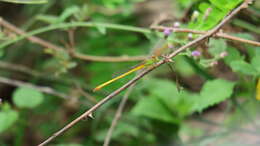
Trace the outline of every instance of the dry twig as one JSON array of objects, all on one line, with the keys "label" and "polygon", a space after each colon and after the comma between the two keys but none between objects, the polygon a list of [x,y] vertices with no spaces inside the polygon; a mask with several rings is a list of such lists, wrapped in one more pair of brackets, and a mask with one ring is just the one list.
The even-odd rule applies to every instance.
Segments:
[{"label": "dry twig", "polygon": [[[249,40],[238,37],[237,37],[230,35],[227,34],[222,32],[217,32],[219,33],[216,33],[213,37],[223,38],[229,40],[235,41],[248,44],[256,46],[260,46],[260,42]],[[206,31],[200,31],[191,29],[181,28],[177,28],[161,26],[153,26],[150,28],[157,30],[162,31],[166,29],[172,30],[172,32],[181,32],[188,33],[199,34],[203,35],[207,33]]]},{"label": "dry twig", "polygon": [[[117,62],[136,61],[141,61],[145,59],[147,57],[145,56],[136,56],[132,57],[128,56],[111,57],[112,56],[97,56],[81,54],[74,51],[75,52],[71,52],[72,56],[79,59],[83,60],[101,62]],[[44,40],[38,37],[34,36],[31,36],[27,37],[27,39],[32,42],[40,45],[44,47],[53,49],[57,51],[61,50],[65,50],[65,48],[58,46],[50,42]],[[23,35],[27,33],[24,31],[0,17],[0,27],[1,25],[4,27],[20,35]]]},{"label": "dry twig", "polygon": [[19,87],[24,86],[36,89],[44,93],[45,93],[59,97],[66,99],[70,98],[69,96],[63,93],[58,92],[53,89],[49,87],[38,86],[25,82],[12,79],[9,79],[4,77],[0,77],[0,83],[7,84],[12,86],[16,86]]},{"label": "dry twig", "polygon": [[25,66],[15,64],[2,61],[0,61],[0,68],[2,68],[10,70],[19,72],[34,76],[40,76],[41,74],[41,73],[31,69]]}]

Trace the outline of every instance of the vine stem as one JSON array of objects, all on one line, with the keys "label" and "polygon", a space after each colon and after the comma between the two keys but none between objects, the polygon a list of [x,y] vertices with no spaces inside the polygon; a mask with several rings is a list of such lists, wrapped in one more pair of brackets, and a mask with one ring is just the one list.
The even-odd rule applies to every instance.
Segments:
[{"label": "vine stem", "polygon": [[230,13],[215,27],[209,31],[205,34],[192,41],[181,47],[177,50],[168,55],[168,57],[167,57],[151,67],[145,70],[122,86],[104,98],[95,105],[88,110],[82,114],[77,118],[69,123],[64,127],[60,130],[55,133],[43,142],[37,146],[43,146],[47,144],[66,131],[83,119],[86,117],[88,117],[96,110],[101,106],[130,86],[135,83],[148,73],[160,66],[170,61],[170,57],[171,58],[177,55],[181,52],[194,45],[199,43],[204,40],[212,36],[216,33],[217,33],[220,28],[226,23],[235,15],[243,9],[248,7],[248,5],[253,1],[249,0],[245,0],[243,3],[236,8]]}]

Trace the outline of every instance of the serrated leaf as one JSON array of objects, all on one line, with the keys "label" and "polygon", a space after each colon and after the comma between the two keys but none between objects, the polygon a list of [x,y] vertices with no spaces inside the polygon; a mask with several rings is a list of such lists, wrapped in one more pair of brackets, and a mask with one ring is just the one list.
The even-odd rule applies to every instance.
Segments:
[{"label": "serrated leaf", "polygon": [[17,121],[18,117],[18,113],[16,111],[9,109],[10,110],[5,110],[0,112],[0,133],[1,133],[8,129],[9,128]]},{"label": "serrated leaf", "polygon": [[179,91],[178,91],[177,87],[174,82],[169,81],[167,80],[155,79],[151,79],[150,82],[152,82],[150,87],[149,88],[149,89],[151,96],[160,99],[163,103],[163,104],[167,106],[167,108],[171,110],[171,112],[176,113],[179,115],[177,116],[183,117],[191,113],[191,108],[192,102],[191,104],[190,96],[185,90]]},{"label": "serrated leaf", "polygon": [[[189,25],[190,28],[201,30],[208,30],[214,27],[218,22],[222,20],[226,13],[215,7],[209,4],[204,2],[205,3],[201,3],[199,7],[200,10],[200,14],[196,20],[190,22]],[[210,8],[210,12],[209,13],[207,12]],[[207,16],[204,15],[208,14],[207,15]]]},{"label": "serrated leaf", "polygon": [[23,108],[33,108],[37,106],[43,102],[43,94],[36,89],[28,87],[18,87],[20,88],[16,89],[13,95],[13,101],[18,107]]},{"label": "serrated leaf", "polygon": [[222,11],[226,11],[234,9],[237,5],[243,1],[244,0],[210,0],[211,3],[219,9],[224,10]]},{"label": "serrated leaf", "polygon": [[0,0],[1,1],[13,3],[28,4],[39,4],[46,3],[49,1],[45,0]]},{"label": "serrated leaf", "polygon": [[154,98],[142,98],[132,110],[132,112],[134,115],[147,117],[148,118],[154,119],[165,122],[173,123],[177,123],[180,121],[174,117],[171,113],[158,99]]},{"label": "serrated leaf", "polygon": [[255,75],[257,74],[257,70],[253,67],[254,66],[242,60],[235,60],[237,61],[233,61],[230,63],[230,67],[231,67],[233,71],[243,73],[241,74],[250,75]]},{"label": "serrated leaf", "polygon": [[233,9],[240,3],[243,1],[241,0],[210,0],[211,3],[208,3],[204,2],[200,3],[199,8],[200,14],[197,19],[194,20],[189,23],[189,28],[200,30],[208,30],[212,28],[216,25],[217,25],[219,21],[220,21]]},{"label": "serrated leaf", "polygon": [[220,79],[215,79],[217,80],[209,81],[208,81],[204,84],[200,93],[200,95],[195,95],[197,96],[193,98],[194,105],[193,106],[193,111],[197,111],[200,112],[204,109],[208,107],[221,102],[228,98],[232,95],[235,83],[228,81]]}]

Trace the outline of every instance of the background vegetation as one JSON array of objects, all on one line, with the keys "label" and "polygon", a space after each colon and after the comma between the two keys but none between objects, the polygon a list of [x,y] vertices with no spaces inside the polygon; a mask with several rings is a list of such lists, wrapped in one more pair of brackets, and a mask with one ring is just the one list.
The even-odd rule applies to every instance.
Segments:
[{"label": "background vegetation", "polygon": [[[93,0],[84,0],[70,1],[63,0],[37,1],[41,4],[33,4],[33,0],[26,4],[17,4],[21,1],[3,0],[8,2],[0,2],[0,13],[2,18],[0,24],[0,145],[4,146],[37,145],[69,122],[77,117],[107,95],[135,76],[131,75],[112,84],[97,92],[92,91],[94,87],[129,69],[148,56],[154,47],[160,40],[165,38],[165,33],[150,29],[150,25],[164,16],[165,20],[158,25],[185,28],[203,31],[210,30],[243,1],[239,0]],[[147,145],[192,145],[196,146],[237,145],[259,145],[259,104],[256,98],[260,96],[260,82],[257,86],[260,70],[260,46],[213,37],[173,58],[172,71],[167,64],[150,73],[137,83],[132,89],[120,94],[93,113],[93,119],[88,117],[54,140],[50,145],[61,146],[94,146],[103,144],[121,99],[127,96],[128,100],[124,106],[122,115],[112,133],[110,145],[122,146]],[[242,11],[233,19],[223,27],[222,31],[233,36],[257,42],[260,38],[260,1],[255,1],[250,7]],[[177,48],[198,37],[199,35],[187,33],[176,33],[170,34],[167,38],[167,43],[173,45],[172,49]],[[194,50],[200,53],[195,55]]]}]

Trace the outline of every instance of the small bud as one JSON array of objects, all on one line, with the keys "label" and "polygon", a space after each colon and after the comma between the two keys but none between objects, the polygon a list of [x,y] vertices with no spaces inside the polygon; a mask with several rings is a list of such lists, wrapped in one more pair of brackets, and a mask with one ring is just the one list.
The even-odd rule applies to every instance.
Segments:
[{"label": "small bud", "polygon": [[176,22],[173,24],[173,28],[179,28],[180,26],[180,22]]},{"label": "small bud", "polygon": [[201,55],[201,52],[197,50],[193,51],[191,55],[195,57],[197,57]]},{"label": "small bud", "polygon": [[223,58],[227,56],[228,54],[228,52],[224,51],[225,52],[221,52],[219,56],[221,57],[219,58]]},{"label": "small bud", "polygon": [[193,20],[197,19],[200,13],[198,11],[194,11],[192,15],[191,20]]},{"label": "small bud", "polygon": [[2,103],[2,98],[0,98],[0,106]]},{"label": "small bud", "polygon": [[204,17],[203,18],[205,21],[207,19],[212,10],[212,8],[208,8],[205,13]]},{"label": "small bud", "polygon": [[172,30],[169,28],[165,28],[163,32],[165,36],[169,36],[171,34]]},{"label": "small bud", "polygon": [[193,40],[193,34],[191,33],[188,34],[188,39],[191,40]]}]

